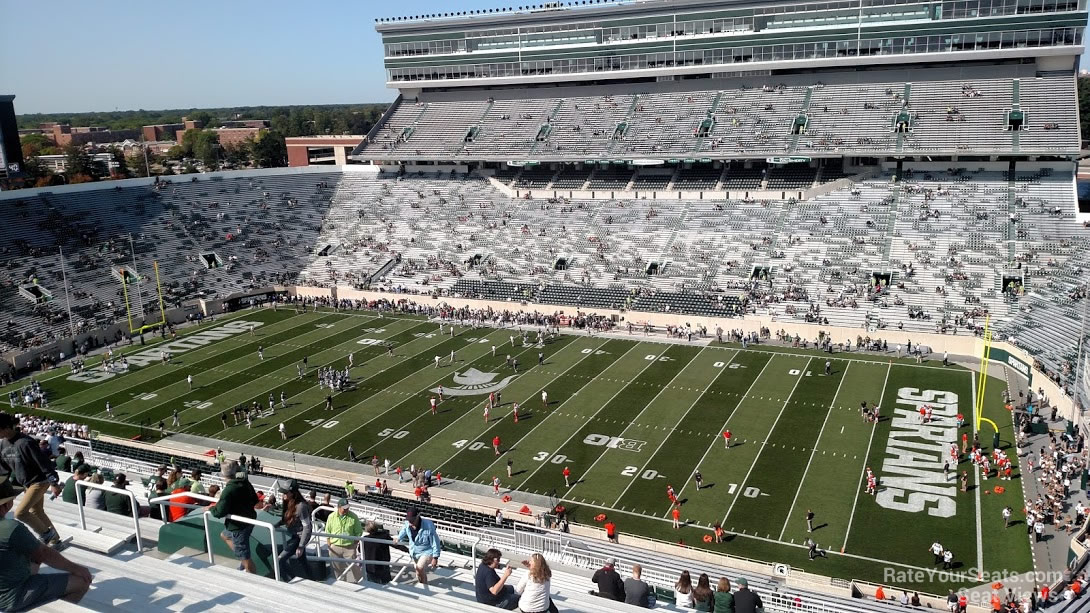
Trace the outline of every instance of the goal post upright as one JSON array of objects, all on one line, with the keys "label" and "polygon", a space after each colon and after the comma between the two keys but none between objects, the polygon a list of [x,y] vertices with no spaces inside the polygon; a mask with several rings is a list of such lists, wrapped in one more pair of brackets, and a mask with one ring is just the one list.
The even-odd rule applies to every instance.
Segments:
[{"label": "goal post upright", "polygon": [[125,304],[127,319],[128,321],[130,334],[132,334],[134,331],[130,300],[128,292],[128,284],[126,281],[126,273],[122,268],[119,276],[122,284],[123,292],[123,297]]},{"label": "goal post upright", "polygon": [[159,308],[161,317],[157,325],[165,325],[166,321],[162,290],[157,260],[153,260],[153,268],[155,274]]},{"label": "goal post upright", "polygon": [[990,360],[990,355],[992,347],[992,334],[990,328],[990,314],[986,316],[983,337],[983,343],[980,367],[977,377],[976,395],[974,407],[975,419],[975,430],[978,432],[985,421],[991,425],[997,434],[999,429],[996,423],[992,420],[983,416],[984,403],[985,399],[985,392],[987,380],[987,371]]}]

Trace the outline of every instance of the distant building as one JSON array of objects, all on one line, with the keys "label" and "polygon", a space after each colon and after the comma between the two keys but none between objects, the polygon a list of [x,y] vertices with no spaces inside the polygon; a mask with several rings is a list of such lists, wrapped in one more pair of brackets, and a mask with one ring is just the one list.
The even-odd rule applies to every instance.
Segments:
[{"label": "distant building", "polygon": [[52,124],[47,134],[56,145],[63,147],[70,145],[99,144],[118,142],[128,139],[138,139],[142,135],[140,130],[111,130],[106,128],[90,126],[86,127],[73,127],[67,124]]},{"label": "distant building", "polygon": [[178,131],[182,131],[185,127],[183,123],[172,123],[170,124],[163,124],[147,125],[142,127],[143,140],[149,142],[165,140],[164,139],[174,138]]},{"label": "distant building", "polygon": [[[40,155],[35,158],[43,168],[47,169],[55,173],[64,173],[67,169],[67,156],[63,154],[54,154],[50,155]],[[103,163],[107,168],[111,172],[119,167],[118,163],[114,161],[112,153],[107,152],[90,154],[91,160]]]},{"label": "distant building", "polygon": [[236,127],[232,128],[217,128],[213,130],[218,135],[220,145],[225,148],[233,149],[238,147],[244,143],[250,138],[256,138],[258,133],[267,128],[262,127]]},{"label": "distant building", "polygon": [[363,141],[365,137],[361,135],[339,135],[335,136],[291,137],[285,138],[289,167],[316,165],[343,165],[356,162],[347,158],[350,152]]},{"label": "distant building", "polygon": [[0,180],[21,175],[23,167],[23,160],[13,102],[15,95],[0,95]]}]

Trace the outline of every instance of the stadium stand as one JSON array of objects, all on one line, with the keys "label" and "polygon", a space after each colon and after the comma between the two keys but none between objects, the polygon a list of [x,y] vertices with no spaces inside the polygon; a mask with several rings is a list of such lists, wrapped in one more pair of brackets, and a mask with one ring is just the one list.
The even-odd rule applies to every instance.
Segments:
[{"label": "stadium stand", "polygon": [[[1078,3],[863,2],[819,5],[688,1],[554,6],[379,21],[389,85],[400,95],[352,155],[360,165],[227,172],[0,193],[0,295],[2,374],[20,375],[117,342],[137,342],[142,325],[219,315],[273,295],[328,305],[373,299],[526,311],[586,316],[618,326],[705,323],[784,339],[799,330],[859,345],[888,334],[921,344],[970,346],[987,331],[1009,350],[1009,365],[1047,387],[1082,434],[1087,428],[1073,394],[1085,354],[1090,233],[1078,221],[1075,182],[1081,143],[1076,71],[1087,14]],[[513,561],[540,552],[554,565],[553,594],[561,610],[621,612],[632,608],[588,595],[590,573],[614,556],[624,576],[639,562],[663,609],[676,610],[672,588],[681,569],[748,580],[772,612],[886,612],[896,603],[873,602],[874,585],[799,572],[744,558],[677,555],[679,544],[643,539],[644,548],[605,542],[596,525],[560,532],[482,513],[363,490],[354,495],[353,510],[395,528],[411,505],[438,522],[445,564],[429,588],[401,578],[387,585],[272,580],[241,575],[223,554],[212,564],[200,511],[171,524],[47,501],[75,560],[95,570],[88,609],[279,611],[329,601],[357,610],[474,611],[472,582],[477,552],[494,545]],[[215,463],[104,439],[82,445],[69,437],[104,474],[127,473],[140,505],[150,504],[141,481],[166,464],[214,473]],[[338,497],[342,487],[316,473],[302,488]],[[266,493],[285,475],[255,469],[250,477]],[[1052,604],[1048,611],[1087,611],[1086,599]],[[927,608],[946,607],[943,598],[927,596]],[[1023,373],[1015,353],[1034,362]],[[77,610],[57,602],[42,610]],[[254,549],[268,558],[272,543]]]},{"label": "stadium stand", "polygon": [[[179,611],[210,607],[226,611],[248,611],[261,607],[282,608],[286,603],[335,600],[339,605],[367,610],[376,607],[394,611],[490,610],[474,602],[473,581],[477,554],[496,546],[514,561],[535,552],[543,553],[553,566],[552,596],[560,611],[603,612],[636,611],[638,607],[591,596],[589,574],[610,557],[618,558],[617,571],[627,577],[634,562],[644,566],[643,578],[655,588],[658,610],[683,610],[674,606],[673,584],[682,569],[714,576],[745,577],[771,611],[807,610],[831,613],[885,610],[884,605],[857,600],[849,603],[815,591],[785,587],[770,577],[695,561],[682,565],[674,558],[623,545],[607,545],[507,521],[501,528],[489,517],[472,518],[453,509],[364,492],[351,507],[360,518],[377,520],[393,532],[404,522],[404,509],[414,507],[436,522],[444,546],[443,562],[425,588],[406,578],[388,583],[292,580],[278,584],[271,578],[241,574],[220,550],[214,564],[206,561],[203,533],[188,545],[195,553],[169,552],[154,544],[177,536],[167,536],[162,521],[142,516],[139,520],[148,547],[135,547],[131,519],[84,507],[85,530],[76,505],[55,499],[45,501],[47,511],[71,546],[64,552],[68,558],[91,569],[95,579],[90,592],[78,606],[57,601],[39,610],[59,612],[110,607],[124,610]],[[100,468],[124,469],[137,478],[153,474],[158,463],[133,458],[133,448],[97,441],[90,444],[70,438],[68,447],[87,450],[87,460]],[[150,504],[145,489],[135,477],[129,487],[142,507]],[[266,475],[254,484],[260,492],[275,493],[275,475]],[[405,553],[391,549],[392,564],[412,564]],[[308,546],[311,559],[324,551],[318,536]],[[218,475],[210,469],[204,480],[206,486],[223,484]],[[329,492],[329,485],[300,483],[303,492],[314,486]],[[198,517],[204,508],[189,511],[189,517]],[[162,459],[152,451],[148,458]]]}]

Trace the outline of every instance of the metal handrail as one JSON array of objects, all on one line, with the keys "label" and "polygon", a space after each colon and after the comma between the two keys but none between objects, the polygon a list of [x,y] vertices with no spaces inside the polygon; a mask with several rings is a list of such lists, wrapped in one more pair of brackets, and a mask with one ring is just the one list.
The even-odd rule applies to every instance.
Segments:
[{"label": "metal handrail", "polygon": [[84,508],[84,497],[81,488],[91,488],[128,496],[130,503],[135,530],[136,547],[138,552],[143,552],[141,531],[139,521],[139,511],[140,507],[134,493],[128,490],[82,480],[73,480],[77,501],[77,508],[81,530],[87,530]]},{"label": "metal handrail", "polygon": [[[321,537],[325,538],[328,544],[329,538],[336,538],[357,541],[356,552],[357,558],[335,558],[331,556],[320,556],[308,557],[308,559],[316,561],[331,562],[359,565],[365,564],[367,565],[399,567],[398,573],[390,581],[396,584],[407,568],[415,568],[414,563],[371,560],[366,559],[360,550],[359,545],[366,542],[396,546],[399,541],[367,537],[312,531],[311,539],[316,541],[316,551],[321,554]],[[336,577],[339,581],[347,572],[348,568]]]},{"label": "metal handrail", "polygon": [[165,519],[166,515],[164,507],[173,506],[191,509],[198,508],[207,508],[208,505],[202,505],[187,503],[174,502],[175,499],[185,497],[213,503],[218,502],[217,498],[205,494],[201,494],[186,492],[177,493],[160,496],[149,499],[149,504],[158,504]]},{"label": "metal handrail", "polygon": [[[271,523],[236,515],[230,514],[219,519],[234,521],[258,527],[264,527],[270,530],[271,557],[274,574],[274,578],[277,582],[281,581],[278,547],[276,541],[276,531],[275,526]],[[202,514],[204,524],[206,541],[209,563],[214,564],[214,555],[209,524],[209,518],[213,513],[209,510]]]}]

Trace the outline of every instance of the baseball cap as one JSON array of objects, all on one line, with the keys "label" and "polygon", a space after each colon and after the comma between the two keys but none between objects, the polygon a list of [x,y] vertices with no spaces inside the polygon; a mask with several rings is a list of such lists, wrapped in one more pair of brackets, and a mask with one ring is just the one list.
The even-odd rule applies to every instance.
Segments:
[{"label": "baseball cap", "polygon": [[419,512],[416,508],[411,508],[406,511],[406,520],[411,523],[414,523],[419,517]]},{"label": "baseball cap", "polygon": [[343,507],[345,507],[349,506],[349,502],[346,498],[342,497],[337,500],[337,506],[338,508]]},{"label": "baseball cap", "polygon": [[75,468],[73,472],[76,474],[86,475],[91,473],[92,469],[90,465],[85,464],[81,464]]},{"label": "baseball cap", "polygon": [[605,565],[611,567],[616,566],[617,562],[616,558],[610,558],[606,561]]},{"label": "baseball cap", "polygon": [[296,491],[298,488],[297,480],[291,479],[287,481],[279,484],[279,489],[278,487],[280,493],[286,493]]},{"label": "baseball cap", "polygon": [[744,587],[748,587],[748,582],[746,578],[738,578],[735,582],[737,586]]},{"label": "baseball cap", "polygon": [[19,491],[23,489],[14,486],[9,477],[5,476],[0,478],[0,504],[5,504],[15,499]]}]

